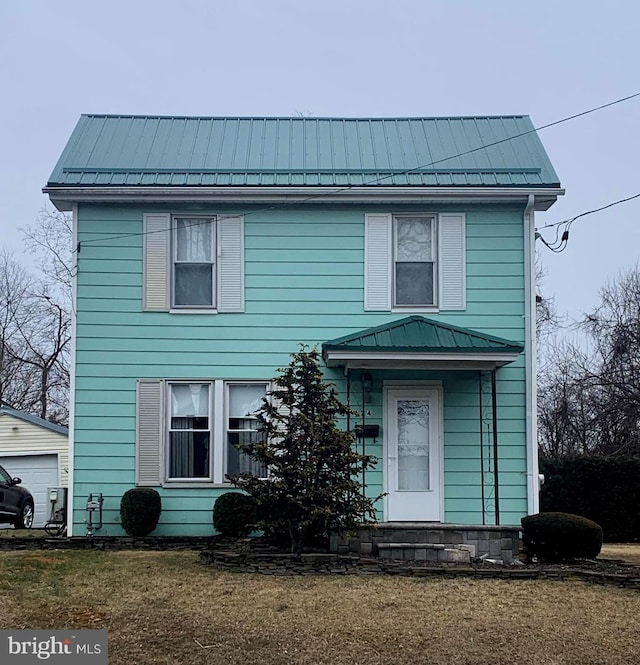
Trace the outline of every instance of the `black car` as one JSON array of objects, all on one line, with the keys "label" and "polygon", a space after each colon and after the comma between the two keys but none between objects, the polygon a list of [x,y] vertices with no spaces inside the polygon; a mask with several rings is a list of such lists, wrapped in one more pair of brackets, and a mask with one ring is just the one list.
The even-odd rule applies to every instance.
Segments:
[{"label": "black car", "polygon": [[9,522],[19,529],[29,529],[33,526],[34,510],[34,502],[32,494],[25,488],[20,486],[21,478],[12,478],[4,468],[0,465],[0,523],[5,522]]}]

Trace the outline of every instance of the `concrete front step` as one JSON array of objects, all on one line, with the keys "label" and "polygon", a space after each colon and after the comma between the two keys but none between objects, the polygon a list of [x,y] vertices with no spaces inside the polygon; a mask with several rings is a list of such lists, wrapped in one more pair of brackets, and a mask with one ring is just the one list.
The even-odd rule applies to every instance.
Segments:
[{"label": "concrete front step", "polygon": [[474,546],[463,544],[455,545],[440,543],[383,543],[377,543],[377,556],[381,559],[403,561],[424,561],[432,563],[470,563],[476,554]]},{"label": "concrete front step", "polygon": [[[434,560],[436,549],[428,546],[440,545],[444,549],[459,550],[462,546],[473,547],[471,557],[501,559],[507,563],[517,559],[521,544],[520,539],[520,527],[515,525],[469,525],[438,523],[392,523],[386,522],[364,527],[359,532],[346,537],[333,536],[331,540],[331,551],[338,553],[348,553],[364,556],[378,556],[393,557],[399,560]],[[390,544],[400,545],[401,555],[396,548],[384,547]],[[417,556],[411,555],[412,551],[418,552]]]}]

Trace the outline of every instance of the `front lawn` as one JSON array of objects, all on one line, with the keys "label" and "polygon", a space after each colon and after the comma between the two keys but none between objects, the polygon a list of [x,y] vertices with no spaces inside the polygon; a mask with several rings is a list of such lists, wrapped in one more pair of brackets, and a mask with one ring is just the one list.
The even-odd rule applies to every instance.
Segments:
[{"label": "front lawn", "polygon": [[640,645],[640,592],[574,582],[423,579],[360,576],[312,577],[274,577],[224,573],[199,565],[196,552],[21,551],[0,553],[0,628],[108,628],[111,665],[239,664],[389,665],[399,663],[520,665],[550,663],[568,665],[636,663]]},{"label": "front lawn", "polygon": [[640,564],[640,544],[636,543],[620,543],[622,544],[604,543],[599,558],[619,559],[636,564]]}]

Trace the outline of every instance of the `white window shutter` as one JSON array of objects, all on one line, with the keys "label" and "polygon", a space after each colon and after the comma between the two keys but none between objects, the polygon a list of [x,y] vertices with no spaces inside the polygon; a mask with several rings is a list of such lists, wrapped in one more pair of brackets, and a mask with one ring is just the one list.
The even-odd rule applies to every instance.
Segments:
[{"label": "white window shutter", "polygon": [[219,312],[244,312],[244,240],[243,217],[239,216],[230,217],[226,216],[221,216],[218,221],[218,303],[217,308]]},{"label": "white window shutter", "polygon": [[439,215],[439,245],[438,252],[439,274],[439,289],[440,293],[439,306],[440,310],[462,310],[466,308],[466,266],[465,215],[460,213],[444,213]]},{"label": "white window shutter", "polygon": [[387,311],[391,309],[391,281],[392,259],[392,218],[390,214],[366,214],[365,219],[365,262],[364,309],[371,311]]},{"label": "white window shutter", "polygon": [[168,311],[170,304],[170,232],[171,220],[169,214],[144,214],[143,257],[143,311]]},{"label": "white window shutter", "polygon": [[136,435],[136,484],[142,486],[159,486],[162,481],[162,446],[164,425],[163,408],[163,382],[159,380],[139,380],[137,386]]}]

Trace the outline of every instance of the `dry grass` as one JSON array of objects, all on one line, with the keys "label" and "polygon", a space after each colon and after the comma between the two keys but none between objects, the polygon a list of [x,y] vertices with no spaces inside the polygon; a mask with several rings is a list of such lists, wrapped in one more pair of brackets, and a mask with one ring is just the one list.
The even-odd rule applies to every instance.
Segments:
[{"label": "dry grass", "polygon": [[570,665],[637,663],[640,644],[640,592],[573,582],[419,579],[383,577],[306,577],[284,578],[223,573],[198,564],[195,552],[0,552],[0,628],[108,628],[111,664],[238,664],[389,665],[400,663],[499,665],[510,663]]},{"label": "dry grass", "polygon": [[603,544],[599,558],[621,559],[628,562],[640,564],[640,544]]},{"label": "dry grass", "polygon": [[8,526],[0,525],[0,538],[38,538],[49,537],[43,529],[16,529],[12,526]]}]

